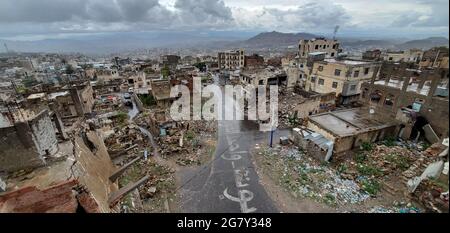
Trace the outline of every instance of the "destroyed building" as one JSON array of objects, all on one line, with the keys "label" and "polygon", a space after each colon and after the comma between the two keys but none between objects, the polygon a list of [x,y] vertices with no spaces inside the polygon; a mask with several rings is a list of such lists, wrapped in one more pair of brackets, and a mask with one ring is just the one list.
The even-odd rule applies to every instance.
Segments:
[{"label": "destroyed building", "polygon": [[44,110],[37,114],[20,114],[23,118],[17,118],[17,117],[7,121],[3,114],[0,129],[1,138],[0,143],[0,171],[10,172],[28,168],[33,168],[45,165],[46,161],[45,158],[54,155],[58,150],[58,143],[51,119],[47,110]]},{"label": "destroyed building", "polygon": [[240,72],[240,82],[246,85],[252,85],[256,87],[256,86],[261,85],[275,85],[286,84],[287,77],[285,72],[283,70],[273,67],[266,67],[268,68],[251,69],[247,69]]},{"label": "destroyed building", "polygon": [[371,82],[362,84],[361,102],[362,101],[384,115],[394,118],[400,119],[404,128],[401,137],[408,140],[412,136],[417,136],[417,131],[425,132],[421,130],[425,125],[429,124],[433,130],[428,130],[431,135],[435,134],[439,138],[443,138],[448,136],[449,125],[447,120],[449,115],[448,108],[449,103],[448,96],[448,69],[426,70],[419,72],[409,69],[393,67],[385,70],[379,79],[372,78]]},{"label": "destroyed building", "polygon": [[229,70],[234,70],[242,68],[244,65],[245,57],[244,50],[240,49],[239,50],[231,51],[227,51],[219,52],[218,55],[218,61],[219,69],[224,70],[224,69]]}]

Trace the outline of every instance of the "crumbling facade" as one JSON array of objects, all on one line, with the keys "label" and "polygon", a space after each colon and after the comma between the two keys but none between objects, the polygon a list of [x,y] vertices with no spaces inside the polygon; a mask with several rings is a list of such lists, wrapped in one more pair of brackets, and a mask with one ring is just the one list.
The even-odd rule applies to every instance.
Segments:
[{"label": "crumbling facade", "polygon": [[[403,137],[408,140],[414,127],[414,122],[408,122],[409,117],[406,119],[402,118],[401,110],[408,110],[414,114],[414,118],[424,118],[432,127],[438,137],[442,138],[448,136],[449,125],[447,120],[442,120],[448,118],[448,79],[448,69],[432,70],[426,70],[419,73],[414,70],[393,67],[390,69],[384,69],[383,74],[377,81],[374,76],[371,81],[362,85],[361,101],[381,112],[385,115],[394,118],[402,119],[405,129]],[[422,128],[423,126],[416,125],[416,127]]]},{"label": "crumbling facade", "polygon": [[218,55],[218,61],[219,69],[224,70],[235,70],[244,67],[245,57],[244,50],[242,49],[238,49],[240,50],[229,51],[219,52]]},{"label": "crumbling facade", "polygon": [[51,119],[46,109],[35,116],[25,121],[16,121],[12,126],[2,127],[0,131],[0,171],[10,172],[22,169],[42,166],[46,164],[45,157],[51,156],[58,151],[58,143]]}]

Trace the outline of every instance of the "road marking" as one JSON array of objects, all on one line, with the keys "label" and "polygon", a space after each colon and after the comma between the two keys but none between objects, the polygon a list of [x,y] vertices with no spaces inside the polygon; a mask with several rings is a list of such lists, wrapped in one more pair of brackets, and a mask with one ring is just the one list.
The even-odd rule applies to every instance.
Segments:
[{"label": "road marking", "polygon": [[224,196],[228,199],[235,202],[239,202],[241,208],[241,212],[244,213],[249,213],[254,212],[258,209],[254,207],[250,207],[249,209],[247,202],[248,202],[252,200],[254,196],[253,192],[252,192],[248,190],[239,190],[238,192],[238,196],[240,197],[235,197],[229,194],[227,188],[226,188],[223,193]]}]

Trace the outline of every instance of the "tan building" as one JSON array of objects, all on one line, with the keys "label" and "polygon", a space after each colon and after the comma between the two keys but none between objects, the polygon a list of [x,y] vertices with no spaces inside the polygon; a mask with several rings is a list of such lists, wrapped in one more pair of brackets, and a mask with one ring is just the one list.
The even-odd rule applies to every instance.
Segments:
[{"label": "tan building", "polygon": [[386,61],[393,62],[411,62],[418,63],[421,59],[423,55],[423,51],[419,49],[409,49],[411,50],[401,51],[388,51],[383,55],[383,59]]},{"label": "tan building", "polygon": [[318,61],[314,63],[310,76],[308,76],[305,85],[305,89],[308,91],[312,91],[323,94],[328,93],[335,92],[336,96],[341,98],[337,102],[341,104],[347,104],[353,100],[357,100],[360,93],[361,85],[363,82],[370,81],[373,75],[377,75],[378,69],[375,69],[381,65],[376,62],[372,62],[352,60],[346,60],[326,59],[323,61]]},{"label": "tan building", "polygon": [[299,45],[299,54],[300,58],[307,58],[309,54],[309,53],[322,52],[326,52],[326,57],[330,57],[332,58],[337,57],[338,53],[341,52],[340,45],[338,41],[337,40],[321,38],[314,38],[316,39],[306,40],[300,40]]},{"label": "tan building", "polygon": [[218,54],[218,61],[219,69],[235,70],[244,67],[245,57],[244,51],[243,49],[239,49],[239,50],[220,52]]}]

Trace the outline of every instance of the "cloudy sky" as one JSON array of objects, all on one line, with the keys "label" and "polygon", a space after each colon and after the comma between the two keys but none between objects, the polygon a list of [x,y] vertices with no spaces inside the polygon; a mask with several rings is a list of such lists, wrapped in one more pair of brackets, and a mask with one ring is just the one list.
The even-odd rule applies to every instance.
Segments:
[{"label": "cloudy sky", "polygon": [[449,31],[449,0],[287,0],[0,0],[0,37],[4,38],[25,40],[31,39],[55,38],[80,35],[88,35],[94,33],[138,31],[187,31],[191,30],[214,31],[266,31],[331,33],[336,25],[340,25],[340,33],[347,35],[372,36],[377,35],[407,37],[447,36]]}]

